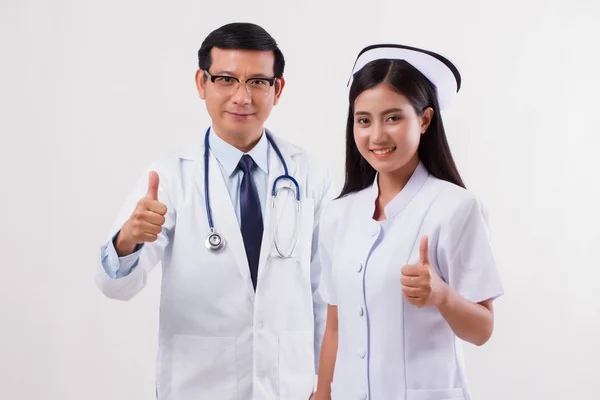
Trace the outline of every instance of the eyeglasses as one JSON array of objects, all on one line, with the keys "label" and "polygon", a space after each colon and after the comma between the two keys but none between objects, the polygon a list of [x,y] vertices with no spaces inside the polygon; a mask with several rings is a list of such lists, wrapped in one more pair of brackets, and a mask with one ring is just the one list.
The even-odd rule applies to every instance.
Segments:
[{"label": "eyeglasses", "polygon": [[277,78],[249,78],[241,82],[238,78],[231,76],[224,76],[212,75],[206,70],[204,70],[205,76],[209,78],[214,84],[217,91],[222,94],[227,95],[231,95],[237,92],[240,83],[245,83],[246,91],[251,95],[265,95],[267,94]]}]

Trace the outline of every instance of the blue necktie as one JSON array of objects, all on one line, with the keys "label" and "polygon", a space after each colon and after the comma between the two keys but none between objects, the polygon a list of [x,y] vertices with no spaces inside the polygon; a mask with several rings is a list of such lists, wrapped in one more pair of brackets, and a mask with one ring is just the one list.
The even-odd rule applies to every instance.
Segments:
[{"label": "blue necktie", "polygon": [[251,279],[255,290],[257,285],[258,266],[263,233],[263,223],[260,202],[256,186],[250,175],[255,165],[254,160],[248,155],[243,155],[237,167],[242,170],[244,174],[241,182],[240,189],[241,232],[243,239],[250,270]]}]

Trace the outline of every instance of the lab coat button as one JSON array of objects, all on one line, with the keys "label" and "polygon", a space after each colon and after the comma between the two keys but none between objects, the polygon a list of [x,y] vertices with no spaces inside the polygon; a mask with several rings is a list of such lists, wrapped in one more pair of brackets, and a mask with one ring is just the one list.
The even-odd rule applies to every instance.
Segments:
[{"label": "lab coat button", "polygon": [[357,272],[359,273],[361,272],[363,268],[363,264],[361,263],[359,263],[357,268]]},{"label": "lab coat button", "polygon": [[357,351],[358,358],[359,356],[361,359],[365,357],[366,355],[366,350],[365,352],[364,348],[359,348]]},{"label": "lab coat button", "polygon": [[262,321],[259,321],[257,325],[258,330],[261,331],[263,329],[264,325]]},{"label": "lab coat button", "polygon": [[358,312],[359,316],[363,316],[364,312],[364,310],[362,306],[359,306],[358,308]]},{"label": "lab coat button", "polygon": [[364,392],[363,392],[359,394],[358,399],[361,400],[366,400],[367,398],[367,394]]}]

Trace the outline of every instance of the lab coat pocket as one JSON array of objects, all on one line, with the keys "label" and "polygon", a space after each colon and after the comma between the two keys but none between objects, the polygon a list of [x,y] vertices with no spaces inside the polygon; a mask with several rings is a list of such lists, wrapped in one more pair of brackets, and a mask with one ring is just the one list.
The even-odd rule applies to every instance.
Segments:
[{"label": "lab coat pocket", "polygon": [[180,400],[215,399],[226,400],[238,400],[237,378],[235,356],[235,337],[207,337],[181,334],[174,337],[173,342],[172,393],[172,398]]},{"label": "lab coat pocket", "polygon": [[407,400],[464,400],[464,394],[462,388],[452,388],[454,389],[430,390],[407,390]]},{"label": "lab coat pocket", "polygon": [[301,400],[308,399],[313,390],[315,375],[314,360],[313,331],[301,330],[303,331],[285,331],[281,333],[279,344],[279,374],[280,400]]}]

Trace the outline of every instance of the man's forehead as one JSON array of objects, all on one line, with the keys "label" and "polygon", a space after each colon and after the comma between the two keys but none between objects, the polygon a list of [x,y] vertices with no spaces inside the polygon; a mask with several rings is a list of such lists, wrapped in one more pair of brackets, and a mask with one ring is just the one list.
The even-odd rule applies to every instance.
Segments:
[{"label": "man's forehead", "polygon": [[214,73],[218,70],[251,74],[259,74],[272,75],[274,71],[274,56],[273,51],[243,50],[239,49],[223,49],[214,47],[211,51],[211,69]]}]

